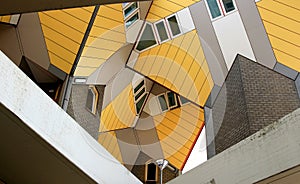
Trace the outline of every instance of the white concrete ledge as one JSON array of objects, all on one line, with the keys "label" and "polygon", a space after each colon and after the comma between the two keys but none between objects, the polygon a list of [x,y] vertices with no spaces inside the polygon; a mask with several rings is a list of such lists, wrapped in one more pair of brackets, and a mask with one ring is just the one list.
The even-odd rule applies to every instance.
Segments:
[{"label": "white concrete ledge", "polygon": [[206,183],[225,184],[245,184],[254,183],[266,178],[272,176],[281,172],[299,165],[300,163],[300,109],[297,110],[271,125],[267,127],[228,149],[187,173],[169,182],[170,184],[193,183],[202,184]]},{"label": "white concrete ledge", "polygon": [[99,144],[64,111],[37,86],[11,61],[0,51],[0,103],[2,104],[19,118],[29,127],[85,173],[87,175],[98,183],[111,183],[115,184],[124,183],[131,184],[142,183],[112,156]]}]

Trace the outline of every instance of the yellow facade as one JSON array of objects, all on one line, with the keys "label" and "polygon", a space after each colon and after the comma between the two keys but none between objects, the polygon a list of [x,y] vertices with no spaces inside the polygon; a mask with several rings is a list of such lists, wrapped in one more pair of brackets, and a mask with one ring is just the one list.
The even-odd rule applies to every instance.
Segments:
[{"label": "yellow facade", "polygon": [[77,76],[88,76],[93,73],[96,69],[108,59],[126,43],[126,39],[125,32],[122,9],[122,4],[114,4],[112,5],[106,5],[100,6],[98,13],[88,38],[87,42],[85,46],[74,75]]},{"label": "yellow facade", "polygon": [[263,0],[259,2],[258,1],[257,6],[260,14],[267,33],[272,47],[278,62],[300,72],[300,8],[300,1],[296,0]]},{"label": "yellow facade", "polygon": [[181,107],[164,113],[153,117],[157,132],[164,155],[171,163],[171,164],[180,169],[181,169],[193,146],[196,139],[204,124],[204,111],[195,105],[190,103]]},{"label": "yellow facade", "polygon": [[197,32],[194,30],[155,47],[140,54],[138,59],[134,67],[135,70],[177,93],[198,104],[203,107],[207,99],[214,84],[210,74],[209,70]]},{"label": "yellow facade", "polygon": [[8,15],[6,16],[0,16],[0,22],[9,23],[10,23],[11,17],[12,16]]},{"label": "yellow facade", "polygon": [[195,3],[201,1],[199,0],[153,0],[152,4],[146,18],[146,20],[150,22],[154,22],[173,14]]},{"label": "yellow facade", "polygon": [[122,157],[119,146],[117,136],[116,138],[116,133],[113,131],[108,132],[99,134],[98,138],[98,142],[105,148],[107,149],[107,151],[111,153],[118,161],[122,163]]},{"label": "yellow facade", "polygon": [[73,9],[58,10],[52,11],[39,12],[39,16],[41,24],[42,29],[44,36],[51,64],[52,64],[66,73],[69,74],[74,62],[88,25],[90,18],[92,14],[89,10],[94,8],[77,8]]},{"label": "yellow facade", "polygon": [[130,84],[114,99],[113,99],[111,103],[106,107],[102,110],[101,117],[99,132],[103,132],[120,129],[131,127],[133,124],[136,116],[133,93],[132,85]]}]

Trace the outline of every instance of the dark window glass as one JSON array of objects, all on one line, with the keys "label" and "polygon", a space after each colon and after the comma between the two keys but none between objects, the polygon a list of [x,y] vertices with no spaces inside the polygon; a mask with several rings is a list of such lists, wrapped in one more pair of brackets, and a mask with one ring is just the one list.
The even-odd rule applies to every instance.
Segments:
[{"label": "dark window glass", "polygon": [[164,22],[160,22],[156,24],[155,24],[158,31],[159,36],[161,41],[162,42],[168,39],[169,38],[166,30]]},{"label": "dark window glass", "polygon": [[147,94],[143,94],[145,95],[136,103],[136,106],[137,114],[139,114],[143,105],[144,102],[147,96]]},{"label": "dark window glass", "polygon": [[171,30],[173,36],[175,36],[181,33],[178,23],[178,22],[175,15],[173,16],[172,16],[167,19],[169,23]]},{"label": "dark window glass", "polygon": [[140,96],[143,96],[141,95],[145,93],[145,88],[144,88],[135,96],[135,100],[138,100]]},{"label": "dark window glass", "polygon": [[134,3],[124,10],[124,17],[127,18],[132,12],[138,8],[137,2]]},{"label": "dark window glass", "polygon": [[132,25],[135,21],[139,19],[139,14],[137,13],[133,16],[128,20],[127,20],[125,24],[126,28],[127,28]]},{"label": "dark window glass", "polygon": [[223,4],[225,8],[226,13],[227,13],[234,10],[235,9],[234,4],[232,0],[222,0],[223,2]]},{"label": "dark window glass", "polygon": [[176,102],[176,96],[174,92],[168,92],[167,94],[168,98],[169,106],[172,107],[176,106],[177,105]]},{"label": "dark window glass", "polygon": [[162,111],[164,111],[168,110],[167,101],[166,103],[165,95],[161,95],[159,96],[158,97],[158,98]]},{"label": "dark window glass", "polygon": [[141,81],[141,83],[137,86],[134,88],[134,93],[135,93],[144,85],[144,81],[145,80]]},{"label": "dark window glass", "polygon": [[155,181],[156,179],[156,174],[157,170],[156,169],[156,165],[154,163],[150,163],[149,165],[148,163],[147,176],[147,181]]},{"label": "dark window glass", "polygon": [[209,8],[212,18],[217,18],[215,17],[221,16],[221,13],[216,0],[207,0],[207,5],[208,3]]},{"label": "dark window glass", "polygon": [[181,96],[180,97],[181,104],[185,104],[185,103],[189,102],[187,99]]},{"label": "dark window glass", "polygon": [[137,50],[141,51],[154,45],[157,43],[155,39],[155,37],[153,31],[153,30],[150,24],[146,24],[145,28],[140,39],[136,48]]}]

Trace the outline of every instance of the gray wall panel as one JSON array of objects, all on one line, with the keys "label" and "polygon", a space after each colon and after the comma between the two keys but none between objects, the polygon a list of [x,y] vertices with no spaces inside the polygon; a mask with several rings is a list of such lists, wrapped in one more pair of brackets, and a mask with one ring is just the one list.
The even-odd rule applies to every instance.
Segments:
[{"label": "gray wall panel", "polygon": [[240,15],[244,25],[255,56],[258,62],[267,67],[273,69],[276,63],[276,59],[275,57],[267,35],[263,24],[260,15],[258,11],[254,0],[236,0],[236,4],[239,10]]},{"label": "gray wall panel", "polygon": [[216,36],[214,30],[210,17],[205,5],[204,1],[200,1],[202,2],[196,3],[190,7],[191,14],[202,45],[205,56],[213,79],[216,85],[222,86],[223,83],[228,72],[223,55],[221,50]]}]

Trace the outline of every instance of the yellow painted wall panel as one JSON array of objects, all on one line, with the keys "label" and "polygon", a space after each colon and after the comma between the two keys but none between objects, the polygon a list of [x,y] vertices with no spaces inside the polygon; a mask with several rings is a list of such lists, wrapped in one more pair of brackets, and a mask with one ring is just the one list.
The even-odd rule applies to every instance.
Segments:
[{"label": "yellow painted wall panel", "polygon": [[160,18],[167,17],[169,15],[170,15],[174,12],[172,12],[165,8],[163,8],[154,4],[153,4],[150,9],[150,12],[155,15],[162,17]]},{"label": "yellow painted wall panel", "polygon": [[299,28],[300,29],[298,25],[299,25],[298,23],[291,19],[290,19],[287,17],[280,15],[275,12],[267,10],[259,6],[258,5],[258,9],[263,21],[263,22],[267,21],[275,24],[287,29],[294,31],[299,32]]},{"label": "yellow painted wall panel", "polygon": [[209,80],[206,80],[202,88],[200,93],[199,94],[198,98],[200,101],[200,105],[203,106],[204,106],[207,99],[209,95],[212,88],[212,86],[210,86]]},{"label": "yellow painted wall panel", "polygon": [[85,47],[83,51],[82,56],[89,57],[99,58],[103,59],[107,59],[113,54],[115,53],[112,51],[101,49],[99,49],[91,47]]},{"label": "yellow painted wall panel", "polygon": [[51,17],[50,17],[46,14],[42,12],[40,12],[39,15],[40,20],[42,25],[45,25],[52,28],[58,32],[63,34],[67,36],[68,38],[72,38],[74,40],[79,43],[81,43],[82,39],[84,35],[85,30],[81,31],[79,31],[56,20]]},{"label": "yellow painted wall panel", "polygon": [[42,28],[44,35],[47,35],[47,37],[52,39],[53,40],[66,48],[70,49],[71,50],[76,53],[79,49],[80,45],[80,43],[76,41],[71,38],[67,38],[66,36],[61,33],[59,33],[54,30],[53,29],[42,25]]},{"label": "yellow painted wall panel", "polygon": [[120,22],[106,18],[101,16],[102,17],[98,16],[95,20],[94,24],[97,25],[98,25],[104,28],[111,29],[112,29],[119,26],[123,26],[123,24],[124,23]]},{"label": "yellow painted wall panel", "polygon": [[192,80],[191,79],[189,76],[187,76],[183,83],[183,84],[180,89],[180,91],[181,93],[186,95],[186,97],[193,86],[194,81]]},{"label": "yellow painted wall panel", "polygon": [[200,68],[198,63],[194,60],[194,61],[191,66],[189,73],[189,76],[194,82],[196,77],[197,76],[198,72],[201,68]]},{"label": "yellow painted wall panel", "polygon": [[300,7],[300,1],[294,0],[277,0],[277,2],[280,2],[289,6],[294,7]]},{"label": "yellow painted wall panel", "polygon": [[103,16],[108,17],[115,20],[122,22],[123,22],[124,18],[123,20],[123,14],[121,10],[119,11],[115,9],[113,9],[108,6],[100,6],[100,8],[99,13]]},{"label": "yellow painted wall panel", "polygon": [[282,15],[291,19],[298,20],[300,19],[300,13],[299,9],[292,7],[288,6],[285,4],[281,3],[277,1],[271,0],[263,0],[257,4],[261,7],[263,7],[277,13],[278,14]]},{"label": "yellow painted wall panel", "polygon": [[272,47],[276,49],[277,50],[283,51],[284,52],[299,59],[300,59],[300,47],[291,43],[289,43],[285,41],[270,35],[269,36],[269,37]]},{"label": "yellow painted wall panel", "polygon": [[[297,30],[287,30],[286,28],[280,27],[276,25],[266,22],[264,22],[264,24],[265,28],[269,35],[271,35],[279,37],[284,40],[288,42],[292,43],[300,47],[300,29],[299,27],[298,33],[294,31],[298,31]],[[299,25],[300,26],[300,22]]]},{"label": "yellow painted wall panel", "polygon": [[11,16],[9,15],[7,16],[1,16],[0,18],[2,19],[0,20],[1,22],[10,23]]},{"label": "yellow painted wall panel", "polygon": [[50,60],[51,60],[51,64],[52,64],[66,73],[69,74],[70,71],[72,67],[73,66],[69,63],[68,63],[64,60],[60,58],[52,53],[48,52]]},{"label": "yellow painted wall panel", "polygon": [[158,75],[159,76],[163,78],[167,78],[166,77],[169,72],[173,72],[168,70],[170,69],[170,68],[173,63],[173,61],[168,59],[165,59],[162,66],[161,65],[161,69]]},{"label": "yellow painted wall panel", "polygon": [[89,68],[77,66],[77,69],[75,71],[74,76],[88,76],[92,74],[97,68]]},{"label": "yellow painted wall panel", "polygon": [[[65,48],[59,45],[52,40],[50,40],[46,38],[45,39],[45,40],[48,51],[52,51],[51,52],[56,54],[57,56],[62,58],[67,62],[71,64],[74,63],[74,62],[76,55],[77,54],[73,53]],[[52,64],[52,60],[50,60],[51,62]]]},{"label": "yellow painted wall panel", "polygon": [[96,39],[92,38],[88,38],[88,42],[90,42],[86,44],[89,46],[92,46],[96,48],[109,49],[113,50],[117,50],[124,44],[122,43],[113,42],[111,41],[99,38]]},{"label": "yellow painted wall panel", "polygon": [[107,60],[103,59],[95,58],[81,57],[79,61],[78,66],[82,66],[91,67],[97,68]]},{"label": "yellow painted wall panel", "polygon": [[91,18],[92,12],[86,11],[85,9],[81,8],[71,8],[69,9],[63,9],[63,11],[68,13],[87,23],[88,24]]},{"label": "yellow painted wall panel", "polygon": [[176,3],[171,2],[167,0],[154,0],[153,3],[153,5],[167,8],[168,10],[172,12],[176,12],[181,9],[182,9],[182,6],[181,6]]},{"label": "yellow painted wall panel", "polygon": [[299,72],[300,72],[300,59],[298,58],[292,57],[292,56],[282,52],[283,51],[281,51],[274,49],[274,52],[276,57],[278,61],[278,62],[291,68]]},{"label": "yellow painted wall panel", "polygon": [[186,52],[187,52],[191,45],[191,43],[196,35],[195,31],[191,31],[191,32],[185,34],[184,37],[184,38],[180,46],[180,48]]},{"label": "yellow painted wall panel", "polygon": [[78,18],[77,17],[78,16],[79,18],[80,14],[76,16],[76,17],[72,16],[69,14],[63,11],[59,10],[55,10],[53,11],[49,11],[43,12],[46,14],[56,19],[57,20],[61,21],[66,24],[72,27],[77,30],[82,31],[80,32],[85,32],[88,24],[88,22],[84,22]]}]

